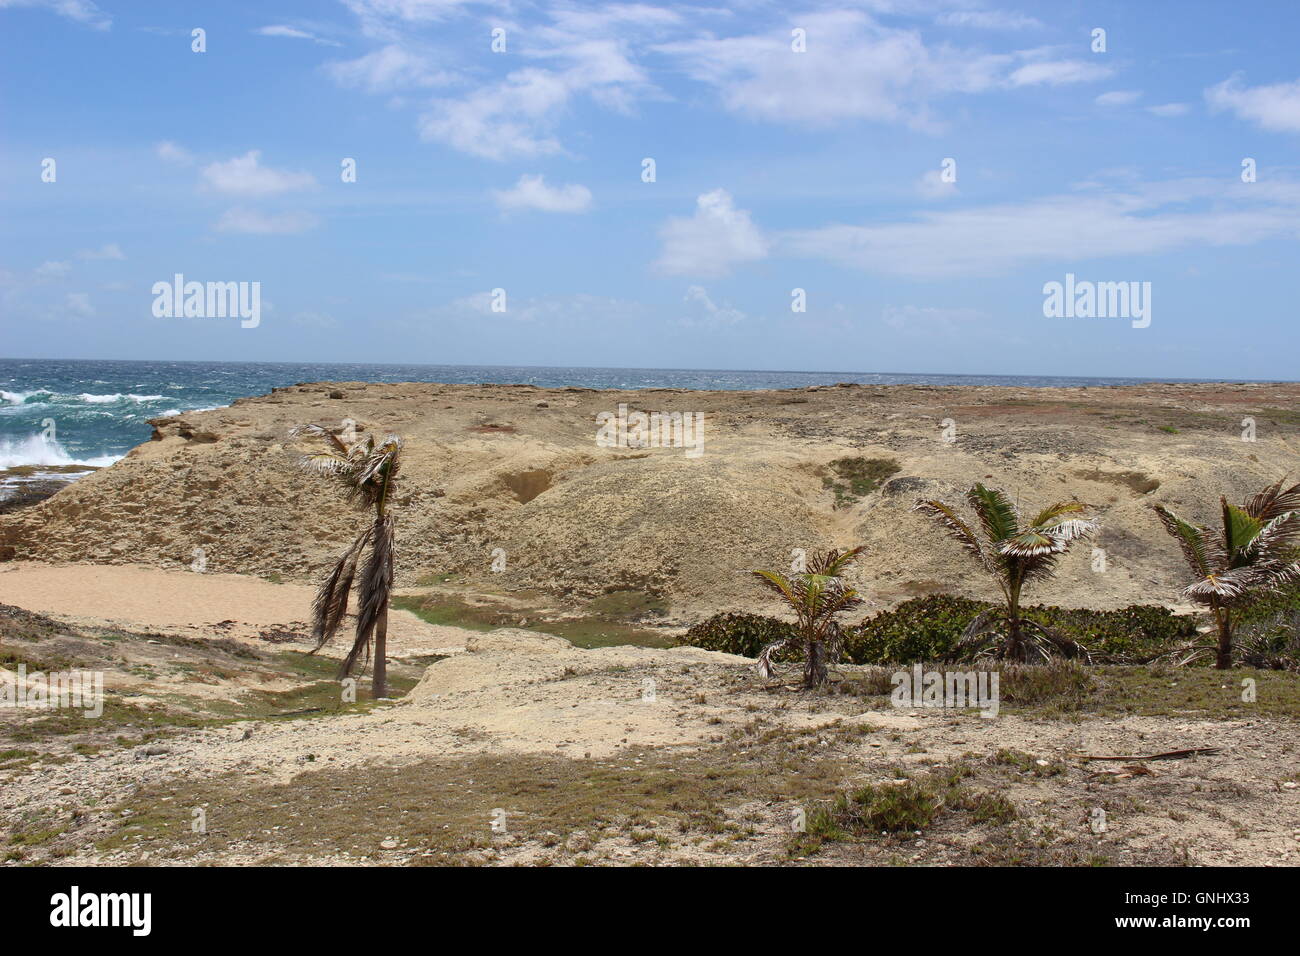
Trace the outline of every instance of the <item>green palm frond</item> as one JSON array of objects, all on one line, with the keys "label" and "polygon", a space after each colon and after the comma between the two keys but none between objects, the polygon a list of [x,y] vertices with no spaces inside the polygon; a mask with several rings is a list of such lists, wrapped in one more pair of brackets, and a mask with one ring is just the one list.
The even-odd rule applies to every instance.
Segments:
[{"label": "green palm frond", "polygon": [[1207,546],[1207,533],[1205,529],[1198,528],[1175,515],[1162,505],[1155,505],[1154,509],[1168,532],[1172,536],[1177,540],[1185,558],[1195,574],[1205,577],[1210,573],[1211,564]]},{"label": "green palm frond", "polygon": [[967,500],[980,522],[988,539],[993,543],[999,543],[1015,536],[1019,531],[1019,517],[1013,504],[1002,491],[985,487],[980,483],[976,483],[967,493]]},{"label": "green palm frond", "polygon": [[1050,505],[1035,516],[1031,523],[1031,527],[1040,528],[1057,525],[1065,516],[1082,512],[1085,508],[1081,502],[1060,502]]},{"label": "green palm frond", "polygon": [[1241,508],[1229,504],[1225,498],[1221,498],[1221,505],[1223,514],[1224,546],[1235,562],[1239,557],[1238,553],[1247,546],[1262,529],[1263,523],[1249,514]]}]

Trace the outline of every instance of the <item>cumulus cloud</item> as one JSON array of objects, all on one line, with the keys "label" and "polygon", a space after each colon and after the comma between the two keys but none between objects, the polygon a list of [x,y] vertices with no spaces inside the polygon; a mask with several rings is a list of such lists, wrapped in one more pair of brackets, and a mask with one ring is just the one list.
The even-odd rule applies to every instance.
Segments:
[{"label": "cumulus cloud", "polygon": [[320,221],[311,214],[299,211],[294,211],[272,214],[237,206],[227,211],[214,226],[220,232],[269,235],[274,234],[296,234],[305,232],[317,226]]},{"label": "cumulus cloud", "polygon": [[731,195],[723,189],[717,189],[698,197],[695,214],[688,218],[672,218],[660,229],[661,253],[654,266],[662,273],[707,276],[726,275],[734,265],[764,258],[768,252],[768,242],[753,222],[748,211],[736,209]]},{"label": "cumulus cloud", "polygon": [[587,187],[577,184],[554,187],[546,185],[543,176],[523,174],[510,190],[493,190],[493,195],[499,208],[505,211],[528,209],[550,212],[571,213],[583,212],[591,208],[592,194]]},{"label": "cumulus cloud", "polygon": [[309,173],[282,171],[260,165],[260,150],[250,150],[247,154],[224,161],[215,162],[201,169],[201,176],[206,185],[219,192],[236,195],[253,196],[265,196],[309,187],[315,184],[315,178]]},{"label": "cumulus cloud", "polygon": [[1207,103],[1214,112],[1230,111],[1240,119],[1253,123],[1263,129],[1276,132],[1300,132],[1300,81],[1252,87],[1247,87],[1239,73],[1222,82],[1203,91]]}]

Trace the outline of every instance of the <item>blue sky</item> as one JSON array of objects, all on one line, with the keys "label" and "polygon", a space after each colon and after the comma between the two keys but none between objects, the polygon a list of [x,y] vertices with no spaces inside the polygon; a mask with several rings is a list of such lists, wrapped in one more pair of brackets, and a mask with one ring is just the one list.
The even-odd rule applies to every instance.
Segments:
[{"label": "blue sky", "polygon": [[[1188,2],[988,3],[938,0],[700,5],[369,0],[211,3],[0,0],[0,356],[13,357],[347,361],[1294,379],[1300,344],[1295,295],[1300,233],[1300,4]],[[179,273],[191,280],[260,282],[263,315],[255,329],[228,318],[155,318],[152,285]],[[1135,329],[1127,318],[1045,318],[1043,286],[1070,273],[1082,280],[1151,282],[1151,325]],[[491,289],[505,289],[506,312],[491,311]],[[343,159],[356,160],[356,182],[341,181]],[[807,311],[792,312],[792,289],[805,290]],[[205,30],[206,52],[192,51],[194,28]],[[655,159],[655,182],[642,181],[643,159]],[[1255,160],[1255,182],[1242,182],[1243,159]],[[55,159],[55,182],[42,182],[44,159]],[[493,30],[504,30],[505,52],[493,52]],[[955,160],[955,182],[940,174],[945,159]]]}]

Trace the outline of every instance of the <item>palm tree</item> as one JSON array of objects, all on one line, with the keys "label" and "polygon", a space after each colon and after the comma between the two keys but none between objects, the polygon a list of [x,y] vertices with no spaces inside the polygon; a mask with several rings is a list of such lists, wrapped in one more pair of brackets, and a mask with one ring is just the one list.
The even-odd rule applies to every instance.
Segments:
[{"label": "palm tree", "polygon": [[1096,532],[1095,521],[1074,517],[1085,509],[1079,502],[1057,502],[1042,510],[1023,528],[1019,512],[1003,492],[977,483],[964,496],[977,518],[984,540],[949,506],[938,500],[920,500],[913,509],[930,515],[943,525],[997,582],[1003,594],[1004,606],[983,612],[972,620],[953,649],[952,656],[988,657],[1023,662],[1035,659],[1048,660],[1056,653],[1069,657],[1088,656],[1085,648],[1022,616],[1019,605],[1025,586],[1053,575],[1060,555],[1068,551],[1072,542]]},{"label": "palm tree", "polygon": [[773,673],[771,656],[794,639],[801,643],[804,659],[803,689],[811,690],[823,686],[828,680],[827,660],[838,657],[840,634],[835,615],[860,605],[862,601],[856,590],[842,581],[840,576],[864,549],[858,547],[842,553],[832,550],[809,561],[806,572],[787,577],[777,572],[757,570],[751,572],[768,588],[781,596],[797,616],[794,637],[774,642],[763,648],[758,657],[758,672],[761,677],[770,678]]},{"label": "palm tree", "polygon": [[322,583],[313,604],[313,639],[317,642],[314,654],[333,638],[347,616],[349,597],[363,555],[369,545],[369,555],[362,567],[358,587],[357,629],[353,645],[340,667],[339,680],[350,675],[359,660],[369,661],[373,650],[372,696],[377,700],[386,696],[386,634],[389,599],[392,586],[395,540],[394,521],[387,507],[395,487],[402,442],[398,436],[388,435],[378,445],[372,435],[348,443],[318,424],[296,427],[290,435],[309,434],[326,440],[328,450],[303,456],[299,463],[305,470],[335,478],[345,484],[348,500],[374,509],[374,518],[341,556]]},{"label": "palm tree", "polygon": [[1230,504],[1221,496],[1223,530],[1217,536],[1206,527],[1197,527],[1179,518],[1161,505],[1154,506],[1166,530],[1177,539],[1183,554],[1197,579],[1181,591],[1191,601],[1209,608],[1218,629],[1216,668],[1225,669],[1232,667],[1233,639],[1236,612],[1267,592],[1276,591],[1288,581],[1300,579],[1300,562],[1294,560],[1294,550],[1300,543],[1300,483],[1283,490],[1283,478],[1247,499],[1240,508]]}]

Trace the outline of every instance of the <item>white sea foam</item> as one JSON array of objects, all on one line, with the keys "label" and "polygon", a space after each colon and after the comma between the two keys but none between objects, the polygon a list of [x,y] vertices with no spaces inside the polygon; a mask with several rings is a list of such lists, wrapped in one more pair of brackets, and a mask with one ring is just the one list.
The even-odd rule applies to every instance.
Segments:
[{"label": "white sea foam", "polygon": [[50,440],[38,433],[19,440],[0,439],[0,468],[48,465],[52,466],[83,465],[91,467],[107,467],[125,456],[117,455],[102,456],[83,459],[74,459],[58,441]]},{"label": "white sea foam", "polygon": [[48,390],[42,389],[34,389],[36,390],[15,392],[3,390],[0,390],[0,399],[7,403],[18,404],[24,403],[27,399],[37,395],[48,395],[52,394]]}]

